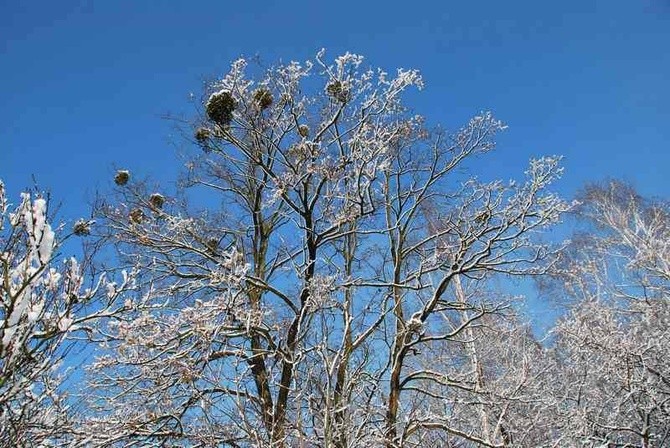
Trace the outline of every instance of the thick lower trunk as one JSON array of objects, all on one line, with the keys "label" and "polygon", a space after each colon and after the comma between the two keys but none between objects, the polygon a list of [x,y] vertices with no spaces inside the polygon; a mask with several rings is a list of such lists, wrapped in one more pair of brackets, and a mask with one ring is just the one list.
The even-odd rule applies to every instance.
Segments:
[{"label": "thick lower trunk", "polygon": [[296,316],[291,325],[287,337],[287,355],[288,359],[283,360],[282,368],[275,410],[274,411],[273,426],[271,434],[271,438],[273,443],[280,447],[284,447],[286,407],[293,375],[294,364],[292,359],[295,352],[299,320],[301,316]]},{"label": "thick lower trunk", "polygon": [[273,402],[270,390],[265,362],[264,355],[260,353],[262,349],[258,336],[253,336],[251,340],[252,356],[249,360],[249,363],[258,395],[260,399],[262,417],[265,428],[270,433],[273,427]]},{"label": "thick lower trunk", "polygon": [[406,353],[406,349],[404,345],[404,329],[402,333],[397,335],[394,343],[392,368],[389,383],[389,396],[386,417],[386,447],[389,448],[395,447],[395,441],[397,437],[397,430],[396,426],[397,422],[399,407],[401,389],[400,382],[401,373]]},{"label": "thick lower trunk", "polygon": [[309,296],[309,284],[315,274],[316,246],[311,228],[311,220],[306,219],[306,233],[308,257],[304,280],[304,285],[300,297],[300,312],[293,318],[286,337],[286,351],[285,356],[282,362],[282,368],[278,390],[273,422],[272,438],[273,446],[281,447],[285,446],[286,411],[290,389],[293,380],[294,368],[294,358],[298,343],[298,331]]},{"label": "thick lower trunk", "polygon": [[334,441],[335,448],[345,448],[347,445],[347,433],[345,421],[345,411],[342,405],[344,401],[346,376],[347,368],[349,362],[350,350],[350,341],[347,341],[344,355],[337,370],[334,403],[335,412],[334,417],[336,427]]},{"label": "thick lower trunk", "polygon": [[[347,375],[351,354],[353,350],[352,332],[351,331],[352,293],[351,289],[346,289],[344,295],[345,312],[344,312],[342,325],[345,330],[344,341],[343,354],[337,369],[334,399],[334,412],[335,429],[334,444],[335,448],[346,448],[348,445],[348,426],[346,423],[346,411],[345,400],[347,400]],[[355,234],[351,233],[345,237],[345,242],[343,254],[346,261],[345,268],[345,273],[347,277],[351,277],[353,272],[353,264],[357,243]],[[354,230],[352,226],[349,230]]]}]

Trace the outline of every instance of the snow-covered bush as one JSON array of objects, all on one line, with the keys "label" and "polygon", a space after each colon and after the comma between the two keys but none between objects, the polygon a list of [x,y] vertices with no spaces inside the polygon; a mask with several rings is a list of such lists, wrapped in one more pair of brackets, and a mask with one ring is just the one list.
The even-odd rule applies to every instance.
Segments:
[{"label": "snow-covered bush", "polygon": [[[71,346],[68,337],[79,333],[88,334],[91,321],[120,311],[115,305],[117,293],[103,302],[97,300],[99,287],[106,283],[104,275],[92,287],[86,288],[82,268],[75,258],[61,258],[58,253],[63,241],[58,235],[63,233],[63,228],[53,228],[49,220],[49,202],[45,196],[28,192],[22,193],[18,202],[13,205],[7,196],[4,184],[0,180],[0,446],[35,446],[54,443],[66,436],[69,429],[69,404],[60,387],[66,368],[61,361]],[[73,233],[83,235],[76,227],[84,224],[78,222]],[[119,291],[131,285],[128,280]]]}]

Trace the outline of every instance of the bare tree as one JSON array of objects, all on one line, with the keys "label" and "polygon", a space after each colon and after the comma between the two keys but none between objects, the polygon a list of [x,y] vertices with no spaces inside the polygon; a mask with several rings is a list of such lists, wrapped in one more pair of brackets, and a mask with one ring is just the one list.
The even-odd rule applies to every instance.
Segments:
[{"label": "bare tree", "polygon": [[[321,51],[312,62],[280,64],[261,73],[239,59],[223,79],[212,84],[193,138],[203,151],[187,163],[183,201],[119,175],[118,198],[106,200],[99,210],[101,223],[129,269],[137,270],[143,289],[132,301],[133,312],[100,328],[110,352],[92,366],[91,387],[98,392],[90,402],[92,416],[83,428],[88,444],[130,446],[217,446],[308,447],[417,446],[437,434],[472,445],[505,446],[502,412],[486,412],[489,429],[462,427],[450,408],[421,405],[430,398],[463,386],[430,366],[435,357],[449,354],[445,347],[468,344],[468,329],[505,308],[498,296],[475,300],[458,285],[471,282],[485,283],[498,274],[541,274],[554,258],[554,251],[535,237],[570,207],[547,188],[561,173],[557,157],[532,160],[523,182],[482,182],[465,174],[469,161],[494,149],[494,136],[505,127],[488,112],[476,116],[457,132],[431,131],[402,105],[401,96],[409,87],[423,87],[420,75],[415,70],[398,70],[394,75],[362,67],[363,58],[348,53],[327,64]],[[210,204],[198,212],[188,200]],[[439,358],[439,365],[449,366],[449,359]],[[506,388],[524,387],[511,380]]]},{"label": "bare tree", "polygon": [[[59,263],[58,251],[63,241],[58,235],[63,229],[53,229],[49,222],[49,200],[43,194],[23,193],[18,204],[13,207],[7,199],[4,184],[0,183],[0,446],[44,446],[64,440],[70,428],[70,404],[61,386],[65,373],[61,362],[71,346],[69,341],[90,331],[90,323],[98,318],[111,315],[123,308],[115,305],[117,291],[107,291],[101,301],[98,287],[114,285],[106,281],[104,276],[91,288],[86,288],[82,267],[74,257]],[[73,234],[82,235],[88,233],[90,222],[79,221],[74,225]],[[130,285],[126,283],[116,287],[119,293]]]}]

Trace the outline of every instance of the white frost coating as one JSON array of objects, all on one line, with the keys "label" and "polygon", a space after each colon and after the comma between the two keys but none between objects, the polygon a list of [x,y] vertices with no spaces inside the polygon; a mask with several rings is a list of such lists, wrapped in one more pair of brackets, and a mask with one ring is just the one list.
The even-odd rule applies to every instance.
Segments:
[{"label": "white frost coating", "polygon": [[36,303],[32,306],[30,311],[28,312],[27,317],[29,322],[32,323],[36,322],[39,318],[44,306],[44,303],[40,301],[40,302]]},{"label": "white frost coating", "polygon": [[58,325],[59,330],[63,331],[67,331],[71,326],[74,320],[68,317],[62,317],[59,322]]},{"label": "white frost coating", "polygon": [[3,347],[7,347],[9,346],[16,331],[16,327],[14,326],[7,326],[9,327],[5,328],[3,337],[2,341],[2,345]]},{"label": "white frost coating", "polygon": [[[58,244],[55,233],[48,221],[48,200],[28,193],[22,193],[18,204],[8,204],[4,184],[0,183],[0,276],[4,289],[0,295],[0,353],[2,368],[0,374],[0,400],[4,405],[0,417],[0,429],[16,419],[17,428],[34,428],[25,433],[26,440],[33,438],[39,446],[51,445],[40,442],[41,432],[59,431],[62,411],[57,390],[62,381],[61,371],[57,364],[59,346],[65,342],[68,333],[79,330],[75,318],[74,310],[80,311],[72,298],[78,298],[83,279],[77,262],[72,258],[63,265],[55,266],[53,256]],[[2,446],[22,444],[10,436]],[[107,312],[105,308],[91,312]]]},{"label": "white frost coating", "polygon": [[[28,215],[29,217],[30,199],[30,195],[27,193],[21,193],[21,204],[17,208],[15,212],[9,214],[10,220],[10,224],[15,227]],[[30,224],[32,227],[32,220]]]},{"label": "white frost coating", "polygon": [[108,282],[106,285],[106,290],[107,296],[109,299],[113,298],[116,293],[116,282]]},{"label": "white frost coating", "polygon": [[42,236],[42,232],[46,224],[46,202],[43,198],[39,198],[34,201],[32,209],[32,222],[34,226],[34,235],[36,241],[40,241]]},{"label": "white frost coating", "polygon": [[[0,179],[0,216],[4,216],[5,212],[6,214],[7,206],[6,193],[4,184]],[[0,219],[0,230],[2,230],[4,224],[4,220]]]},{"label": "white frost coating", "polygon": [[60,280],[62,276],[55,268],[50,268],[46,274],[43,281],[44,285],[48,290],[55,291],[58,287]]},{"label": "white frost coating", "polygon": [[407,329],[411,331],[417,331],[423,328],[424,323],[421,319],[421,315],[422,313],[420,311],[413,314],[406,324]]},{"label": "white frost coating", "polygon": [[34,201],[33,209],[34,231],[35,241],[38,246],[39,260],[42,264],[46,263],[51,257],[54,247],[55,235],[51,227],[46,221],[46,212],[47,204],[46,200],[42,198],[39,198]]},{"label": "white frost coating", "polygon": [[47,201],[43,198],[38,198],[31,204],[31,196],[27,193],[21,193],[22,201],[16,212],[9,214],[11,226],[17,226],[22,222],[29,236],[30,244],[30,248],[33,255],[41,264],[47,263],[52,255],[55,243],[55,235],[46,218],[47,208]]},{"label": "white frost coating", "polygon": [[24,314],[30,303],[29,299],[31,295],[32,288],[28,286],[24,290],[22,294],[15,299],[14,307],[7,321],[8,327],[12,327],[16,326],[21,318]]}]

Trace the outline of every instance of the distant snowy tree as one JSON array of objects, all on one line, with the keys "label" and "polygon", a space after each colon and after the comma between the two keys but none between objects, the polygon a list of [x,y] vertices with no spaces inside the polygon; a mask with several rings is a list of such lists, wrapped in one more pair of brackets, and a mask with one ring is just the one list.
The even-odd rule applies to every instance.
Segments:
[{"label": "distant snowy tree", "polygon": [[645,200],[629,186],[617,181],[600,186],[592,186],[586,189],[582,199],[581,215],[589,225],[586,232],[579,236],[554,274],[574,301],[573,309],[559,323],[555,330],[557,354],[561,367],[556,374],[558,382],[557,433],[561,435],[557,443],[562,446],[581,443],[590,446],[662,447],[670,445],[670,208],[666,202]]},{"label": "distant snowy tree", "polygon": [[[510,305],[500,305],[496,313],[486,314],[479,310],[459,310],[444,321],[445,331],[451,335],[449,343],[430,346],[430,356],[425,357],[405,381],[413,385],[406,390],[425,390],[426,395],[418,394],[414,405],[419,422],[431,415],[442,414],[441,423],[434,423],[436,428],[444,429],[437,437],[420,431],[417,436],[421,442],[414,446],[441,446],[440,442],[466,447],[489,446],[500,447],[541,446],[552,439],[548,436],[553,424],[546,411],[552,406],[551,390],[555,365],[550,351],[537,341],[528,327],[521,322]],[[482,296],[498,297],[499,303],[503,303],[500,291],[482,290],[477,281],[457,281],[453,284],[453,295],[465,306],[482,300]],[[420,427],[418,423],[410,427],[408,434]]]}]

